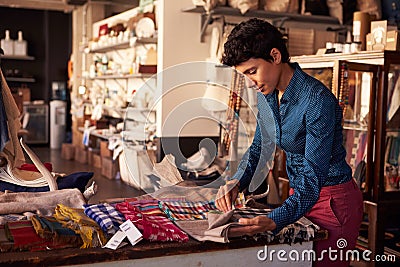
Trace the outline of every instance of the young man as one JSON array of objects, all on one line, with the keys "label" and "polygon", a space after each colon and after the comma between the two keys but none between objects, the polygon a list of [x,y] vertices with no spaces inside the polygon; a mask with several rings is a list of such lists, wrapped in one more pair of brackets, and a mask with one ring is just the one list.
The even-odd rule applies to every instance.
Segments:
[{"label": "young man", "polygon": [[[280,31],[267,22],[259,19],[251,19],[237,25],[230,34],[224,47],[223,63],[233,67],[251,79],[265,98],[273,113],[276,131],[276,145],[285,151],[287,159],[286,163],[292,194],[280,207],[273,210],[268,217],[262,216],[251,219],[243,219],[239,222],[245,226],[249,234],[271,230],[277,232],[287,225],[305,216],[330,233],[328,239],[316,242],[315,247],[316,254],[319,258],[323,250],[337,250],[344,249],[343,253],[354,248],[362,218],[362,194],[352,178],[351,169],[345,161],[346,152],[342,144],[342,111],[335,96],[319,81],[303,72],[297,63],[291,63],[284,39]],[[262,127],[269,127],[258,122],[254,139],[249,151],[249,159],[241,163],[235,175],[218,192],[216,203],[219,210],[226,211],[231,210],[232,200],[236,198],[238,191],[246,188],[252,179],[261,151]],[[316,266],[348,266],[349,261],[332,261],[326,252],[322,261],[316,262]],[[342,239],[346,240],[347,246],[343,247],[336,244]],[[259,116],[267,116],[266,110],[259,110]]]}]

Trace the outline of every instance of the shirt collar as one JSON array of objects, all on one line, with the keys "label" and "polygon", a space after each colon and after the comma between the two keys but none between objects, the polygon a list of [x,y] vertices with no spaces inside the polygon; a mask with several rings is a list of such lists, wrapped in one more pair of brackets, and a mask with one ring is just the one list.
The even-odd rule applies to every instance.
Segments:
[{"label": "shirt collar", "polygon": [[[289,63],[290,66],[295,69],[294,73],[281,99],[281,103],[289,102],[294,103],[296,103],[300,97],[301,91],[298,86],[304,84],[304,82],[306,74],[303,72],[298,63],[294,62],[295,63]],[[267,100],[270,101],[274,99],[276,97],[277,93],[277,89],[276,88],[272,94],[266,95]]]}]

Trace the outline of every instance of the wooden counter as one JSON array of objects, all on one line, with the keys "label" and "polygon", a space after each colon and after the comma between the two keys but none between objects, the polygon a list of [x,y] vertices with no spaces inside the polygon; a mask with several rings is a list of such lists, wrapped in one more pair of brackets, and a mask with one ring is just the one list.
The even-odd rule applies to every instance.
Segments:
[{"label": "wooden counter", "polygon": [[[0,253],[0,266],[46,266],[87,265],[108,266],[155,266],[159,267],[164,266],[211,266],[244,266],[243,264],[253,267],[257,265],[264,266],[268,263],[269,259],[262,261],[257,258],[257,254],[260,250],[264,250],[266,243],[268,247],[268,253],[273,249],[276,251],[283,250],[287,251],[294,250],[298,250],[300,257],[302,251],[312,249],[312,242],[297,243],[292,245],[275,243],[268,244],[262,238],[256,241],[252,239],[239,239],[233,240],[229,243],[223,244],[212,242],[199,242],[191,239],[190,241],[185,243],[171,242],[151,242],[143,240],[140,243],[133,247],[129,245],[116,250],[98,248],[84,249],[74,248],[35,252],[12,252]],[[297,266],[311,266],[311,261],[279,262],[277,259],[277,254],[275,252],[273,262],[274,266],[279,266],[279,263],[289,267],[291,262]],[[321,231],[317,233],[316,240],[327,238],[327,231]]]}]

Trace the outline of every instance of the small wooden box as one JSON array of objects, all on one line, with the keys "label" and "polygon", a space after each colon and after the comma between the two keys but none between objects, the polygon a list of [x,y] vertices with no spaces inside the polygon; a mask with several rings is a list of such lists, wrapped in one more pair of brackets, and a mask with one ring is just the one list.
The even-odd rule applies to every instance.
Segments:
[{"label": "small wooden box", "polygon": [[157,73],[157,65],[143,65],[139,64],[139,67],[138,72],[140,73],[149,74],[153,74]]},{"label": "small wooden box", "polygon": [[23,86],[19,88],[18,89],[18,94],[21,94],[22,96],[23,103],[24,102],[31,102],[31,92],[30,88],[26,87],[27,86]]},{"label": "small wooden box", "polygon": [[119,162],[118,160],[114,161],[110,158],[104,157],[101,158],[101,163],[102,175],[110,179],[115,179],[117,174],[119,170]]},{"label": "small wooden box", "polygon": [[63,143],[62,145],[61,154],[61,158],[67,160],[74,160],[75,154],[75,146],[73,144],[67,143]]}]

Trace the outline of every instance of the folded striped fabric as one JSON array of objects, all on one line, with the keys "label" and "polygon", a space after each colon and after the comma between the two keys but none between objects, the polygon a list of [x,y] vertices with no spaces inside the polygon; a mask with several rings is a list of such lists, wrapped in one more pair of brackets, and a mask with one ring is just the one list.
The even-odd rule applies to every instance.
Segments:
[{"label": "folded striped fabric", "polygon": [[146,200],[141,200],[130,202],[129,203],[131,206],[136,207],[139,209],[142,214],[149,215],[166,217],[165,213],[159,208],[159,201],[155,199],[150,199]]},{"label": "folded striped fabric", "polygon": [[52,249],[69,247],[64,243],[53,242],[52,240],[47,240],[41,237],[36,233],[31,221],[29,220],[24,221],[8,222],[5,226],[8,233],[10,239],[13,243],[13,250],[23,250],[38,251]]},{"label": "folded striped fabric", "polygon": [[35,215],[31,217],[31,221],[36,232],[40,237],[45,239],[50,240],[55,244],[62,244],[66,247],[78,247],[82,245],[82,241],[81,237],[72,230],[68,228],[62,226],[54,217],[50,216],[45,216]]},{"label": "folded striped fabric", "polygon": [[88,217],[92,219],[98,224],[99,224],[103,231],[107,233],[112,235],[116,233],[119,229],[119,227],[122,223],[126,221],[124,215],[118,211],[111,205],[107,203],[101,203],[103,204],[84,205],[84,212]]},{"label": "folded striped fabric", "polygon": [[8,222],[6,225],[6,230],[10,239],[14,242],[14,248],[26,249],[31,250],[45,250],[46,246],[52,244],[44,239],[38,236],[35,231],[32,224],[28,219],[24,221]]},{"label": "folded striped fabric", "polygon": [[159,212],[158,201],[153,199],[153,202],[148,202],[145,204],[141,204],[134,202],[124,202],[116,204],[116,209],[124,215],[126,219],[131,220],[134,225],[142,232],[144,238],[151,241],[172,241],[185,242],[189,240],[188,235],[181,230],[170,221],[163,213]]},{"label": "folded striped fabric", "polygon": [[162,211],[167,215],[169,219],[173,221],[182,220],[200,220],[207,219],[207,213],[212,210],[216,210],[217,209],[213,201],[208,202],[208,201],[201,202],[179,201],[159,201],[159,206]]}]

